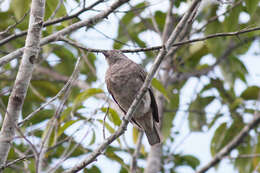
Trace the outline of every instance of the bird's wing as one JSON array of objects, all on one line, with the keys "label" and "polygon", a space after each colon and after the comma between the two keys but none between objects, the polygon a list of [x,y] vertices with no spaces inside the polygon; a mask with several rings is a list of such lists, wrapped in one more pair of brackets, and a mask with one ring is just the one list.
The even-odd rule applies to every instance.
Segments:
[{"label": "bird's wing", "polygon": [[156,122],[159,122],[158,108],[157,105],[154,95],[152,89],[149,89],[149,91],[151,99],[151,106],[152,110],[153,118]]},{"label": "bird's wing", "polygon": [[115,98],[113,94],[112,90],[110,90],[110,83],[108,80],[107,84],[107,88],[113,99],[121,110],[125,113],[123,114],[126,114],[126,109],[125,111],[121,105],[120,107],[120,105]]},{"label": "bird's wing", "polygon": [[[153,119],[157,122],[159,122],[159,116],[158,109],[155,97],[151,88],[147,89],[149,90],[149,92],[151,99],[151,104]],[[147,72],[143,70],[143,69],[139,64],[133,63],[139,67],[135,68],[138,69],[138,73],[140,77],[143,81],[144,82],[146,78],[147,74]]]}]

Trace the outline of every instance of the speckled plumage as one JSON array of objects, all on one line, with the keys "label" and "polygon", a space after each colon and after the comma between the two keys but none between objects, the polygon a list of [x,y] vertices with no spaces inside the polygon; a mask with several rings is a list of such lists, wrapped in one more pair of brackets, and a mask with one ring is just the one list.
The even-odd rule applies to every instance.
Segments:
[{"label": "speckled plumage", "polygon": [[[131,105],[136,95],[142,86],[146,77],[146,73],[141,66],[135,63],[129,59],[123,54],[118,51],[114,50],[112,51],[102,52],[105,56],[109,66],[107,70],[105,79],[109,93],[111,94],[114,100],[118,105],[123,112],[126,113]],[[147,137],[150,144],[152,145],[160,142],[160,138],[155,122],[159,122],[158,110],[157,106],[156,101],[151,88],[150,88],[143,98],[135,113],[134,114],[131,122],[135,124],[144,131]]]}]

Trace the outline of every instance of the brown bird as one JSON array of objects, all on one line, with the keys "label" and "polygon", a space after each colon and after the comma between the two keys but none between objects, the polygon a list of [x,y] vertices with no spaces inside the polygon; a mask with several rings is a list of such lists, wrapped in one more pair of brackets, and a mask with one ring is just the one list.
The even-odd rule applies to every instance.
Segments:
[{"label": "brown bird", "polygon": [[[109,93],[111,94],[114,100],[122,111],[126,114],[128,110],[136,96],[136,95],[142,86],[144,82],[146,77],[146,73],[141,66],[132,61],[119,51],[117,50],[113,50],[111,51],[104,51],[103,53],[105,56],[109,66],[107,70],[105,79]],[[142,99],[133,116],[131,122],[136,125],[142,130],[144,131],[148,139],[149,145],[153,145],[160,142],[160,137],[155,122],[159,122],[158,110],[156,101],[153,92],[150,87]]]}]

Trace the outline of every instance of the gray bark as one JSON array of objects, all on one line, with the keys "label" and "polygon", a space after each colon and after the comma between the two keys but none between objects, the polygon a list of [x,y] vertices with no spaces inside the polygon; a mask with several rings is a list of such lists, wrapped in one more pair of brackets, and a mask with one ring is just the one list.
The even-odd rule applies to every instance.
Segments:
[{"label": "gray bark", "polygon": [[22,112],[22,108],[23,104],[27,91],[31,78],[34,67],[34,65],[37,61],[39,51],[40,47],[40,42],[42,26],[44,17],[45,5],[45,0],[32,0],[30,15],[28,34],[26,40],[24,52],[18,72],[14,85],[13,89],[9,98],[7,109],[4,119],[0,134],[0,165],[2,165],[6,162],[11,145],[12,140],[14,136],[17,122],[19,116]]}]

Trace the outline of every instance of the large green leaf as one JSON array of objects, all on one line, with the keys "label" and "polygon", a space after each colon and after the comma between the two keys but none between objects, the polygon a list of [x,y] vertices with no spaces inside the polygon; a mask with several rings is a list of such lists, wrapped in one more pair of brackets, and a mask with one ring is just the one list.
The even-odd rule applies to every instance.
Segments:
[{"label": "large green leaf", "polygon": [[79,94],[78,95],[74,100],[74,103],[72,109],[73,113],[79,106],[81,106],[83,102],[84,101],[90,97],[95,96],[93,95],[99,94],[105,92],[102,89],[98,88],[92,88],[88,89],[84,91]]},{"label": "large green leaf", "polygon": [[154,88],[158,90],[165,98],[169,103],[170,99],[169,98],[166,90],[161,82],[155,78],[153,78],[151,84]]},{"label": "large green leaf", "polygon": [[241,93],[240,97],[241,97],[245,100],[257,100],[259,99],[260,89],[258,86],[251,86],[247,88]]},{"label": "large green leaf", "polygon": [[111,108],[107,109],[109,108],[102,107],[101,110],[102,112],[107,113],[108,112],[109,117],[110,121],[112,121],[116,126],[120,126],[121,122],[121,120],[119,116],[115,110]]},{"label": "large green leaf", "polygon": [[59,137],[63,132],[64,134],[64,131],[74,124],[80,120],[70,120],[68,121],[61,126],[59,128],[57,133],[57,137]]},{"label": "large green leaf", "polygon": [[230,127],[229,126],[228,128],[226,123],[222,123],[217,129],[215,132],[215,133],[211,142],[211,153],[213,157],[216,153],[217,153],[233,139],[240,131],[244,126],[244,124],[242,118],[238,116],[237,115],[234,119],[234,120]]},{"label": "large green leaf", "polygon": [[[48,0],[46,1],[45,14],[45,19],[49,19],[49,17],[53,14],[56,9],[59,2],[59,1],[52,0]],[[59,8],[56,14],[55,13],[55,18],[59,17],[64,16],[67,14],[66,11],[66,10],[63,3],[62,3]]]},{"label": "large green leaf", "polygon": [[186,166],[186,165],[191,167],[195,170],[200,163],[200,161],[195,157],[191,155],[182,155],[176,154],[178,155],[174,155],[174,164],[177,166],[175,167],[180,166]]},{"label": "large green leaf", "polygon": [[255,12],[258,7],[259,9],[258,3],[259,5],[259,0],[245,0],[247,11],[248,11],[250,15],[254,14],[254,12]]},{"label": "large green leaf", "polygon": [[227,129],[227,123],[222,123],[216,130],[213,137],[211,141],[210,149],[212,157],[213,156],[215,156],[217,152],[221,149],[223,140],[225,136],[225,133]]}]

